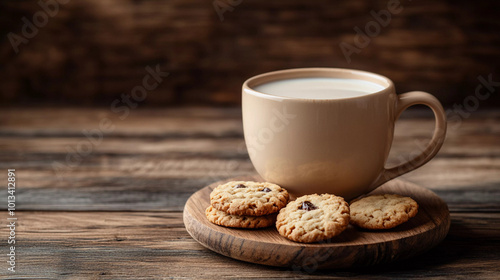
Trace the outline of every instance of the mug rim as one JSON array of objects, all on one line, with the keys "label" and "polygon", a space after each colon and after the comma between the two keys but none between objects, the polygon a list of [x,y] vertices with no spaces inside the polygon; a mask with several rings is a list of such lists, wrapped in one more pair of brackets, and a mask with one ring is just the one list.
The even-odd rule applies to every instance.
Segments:
[{"label": "mug rim", "polygon": [[[314,67],[309,68],[296,68],[267,72],[251,77],[244,82],[242,88],[243,92],[258,97],[280,101],[287,100],[323,102],[337,102],[345,100],[349,100],[363,98],[369,96],[379,95],[389,92],[395,92],[395,88],[392,80],[382,75],[371,72],[360,70],[344,68]],[[342,76],[354,76],[349,79],[357,79],[371,82],[383,86],[384,88],[378,91],[359,96],[340,98],[322,99],[318,99],[298,97],[291,97],[279,96],[256,91],[253,87],[266,83],[274,81],[298,78],[319,77],[323,77],[342,78]]]}]

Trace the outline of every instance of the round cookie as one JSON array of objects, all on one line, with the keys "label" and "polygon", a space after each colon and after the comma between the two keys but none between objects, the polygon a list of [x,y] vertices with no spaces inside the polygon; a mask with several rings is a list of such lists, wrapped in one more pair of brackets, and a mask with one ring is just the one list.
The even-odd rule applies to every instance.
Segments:
[{"label": "round cookie", "polygon": [[376,195],[368,196],[352,202],[350,206],[351,212],[351,223],[359,227],[367,229],[389,229],[397,226],[407,221],[418,213],[418,204],[411,198],[393,194],[385,194],[383,195]]},{"label": "round cookie", "polygon": [[217,209],[232,215],[251,216],[260,216],[270,214],[277,212],[287,204],[289,198],[289,194],[286,190],[275,184],[265,182],[263,183],[244,181],[232,181],[216,187],[210,194],[211,205]]},{"label": "round cookie", "polygon": [[348,203],[341,197],[329,194],[324,194],[320,195],[314,194],[300,197],[290,203],[280,211],[277,217],[276,227],[280,235],[294,241],[306,243],[316,242],[336,236],[346,229],[349,223],[350,213]]},{"label": "round cookie", "polygon": [[268,227],[274,224],[276,219],[276,215],[275,214],[260,216],[243,216],[231,215],[223,211],[218,210],[214,208],[210,205],[206,210],[206,215],[209,221],[213,223],[221,226],[237,228],[261,228]]}]

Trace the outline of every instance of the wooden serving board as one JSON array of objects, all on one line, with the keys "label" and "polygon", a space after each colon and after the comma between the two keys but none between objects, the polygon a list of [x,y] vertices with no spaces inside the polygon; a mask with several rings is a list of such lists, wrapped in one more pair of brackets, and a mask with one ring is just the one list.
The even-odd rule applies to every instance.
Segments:
[{"label": "wooden serving board", "polygon": [[221,254],[232,258],[249,262],[273,266],[287,267],[340,268],[371,265],[390,262],[411,257],[426,251],[441,242],[447,234],[450,226],[450,218],[447,204],[430,190],[411,183],[395,179],[376,189],[373,193],[392,193],[412,197],[419,205],[419,211],[417,215],[406,223],[390,230],[378,231],[363,230],[350,226],[341,234],[325,242],[309,244],[296,243],[281,236],[274,227],[263,229],[236,229],[223,227],[210,223],[205,216],[205,210],[210,204],[209,196],[214,187],[225,182],[238,180],[255,181],[263,181],[259,176],[246,176],[217,182],[203,188],[192,195],[188,200],[184,208],[183,218],[186,229],[193,238],[209,249]]}]

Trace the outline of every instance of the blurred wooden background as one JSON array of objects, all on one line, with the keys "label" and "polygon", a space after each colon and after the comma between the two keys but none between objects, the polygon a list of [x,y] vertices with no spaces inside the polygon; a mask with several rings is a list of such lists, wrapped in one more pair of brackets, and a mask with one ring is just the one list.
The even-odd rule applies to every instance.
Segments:
[{"label": "blurred wooden background", "polygon": [[[493,80],[500,81],[500,22],[499,17],[500,1],[490,0],[467,1],[463,0],[401,0],[402,12],[392,15],[392,20],[360,53],[351,55],[352,62],[348,63],[338,46],[342,42],[353,44],[356,25],[362,29],[373,19],[369,11],[387,9],[388,0],[319,0],[315,1],[297,0],[270,1],[266,0],[215,0],[219,8],[227,4],[238,4],[224,13],[221,21],[212,0],[60,0],[57,10],[27,43],[20,43],[17,55],[11,44],[8,34],[22,35],[23,17],[32,22],[34,14],[44,9],[35,1],[10,1],[0,0],[0,100],[2,105],[46,104],[75,105],[107,105],[124,93],[130,93],[133,87],[142,83],[146,66],[160,64],[161,70],[171,73],[140,106],[197,104],[220,105],[237,105],[240,101],[240,86],[246,78],[263,72],[287,68],[320,66],[354,68],[377,72],[393,79],[399,92],[414,90],[424,90],[434,94],[447,106],[462,104],[466,97],[473,94],[478,82],[477,77],[492,74]],[[500,106],[500,87],[490,98],[482,103],[482,107]],[[53,3],[57,0],[40,0]]]}]

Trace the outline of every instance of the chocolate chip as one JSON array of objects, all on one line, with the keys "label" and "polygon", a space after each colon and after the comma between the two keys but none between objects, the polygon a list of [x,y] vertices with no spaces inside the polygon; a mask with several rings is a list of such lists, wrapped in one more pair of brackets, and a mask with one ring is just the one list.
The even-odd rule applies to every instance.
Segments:
[{"label": "chocolate chip", "polygon": [[237,184],[237,185],[233,187],[235,188],[246,188],[246,186],[242,184]]},{"label": "chocolate chip", "polygon": [[304,201],[300,207],[299,205],[299,209],[300,209],[304,210],[309,211],[317,209],[317,207],[309,201]]},{"label": "chocolate chip", "polygon": [[261,191],[266,192],[271,192],[271,189],[270,189],[266,187]]}]

